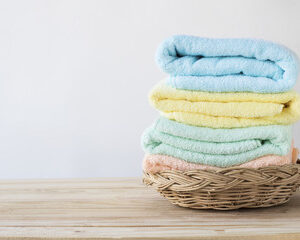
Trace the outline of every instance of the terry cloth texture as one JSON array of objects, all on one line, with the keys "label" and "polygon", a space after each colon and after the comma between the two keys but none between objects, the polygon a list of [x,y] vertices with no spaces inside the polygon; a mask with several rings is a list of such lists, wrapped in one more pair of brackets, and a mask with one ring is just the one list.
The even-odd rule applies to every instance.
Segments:
[{"label": "terry cloth texture", "polygon": [[297,79],[298,71],[298,61],[294,53],[285,47],[268,41],[253,39],[212,39],[180,35],[171,37],[163,42],[158,49],[156,56],[156,61],[163,71],[169,74],[168,84],[176,88],[183,89],[217,92],[250,92],[271,93],[288,91],[293,87]]},{"label": "terry cloth texture", "polygon": [[[185,161],[171,156],[155,154],[153,155],[148,155],[146,154],[143,161],[143,171],[150,173],[155,173],[167,170],[173,170],[186,171],[198,169],[203,170],[219,170],[222,168],[207,165],[191,163]],[[274,166],[280,166],[288,164],[295,164],[297,160],[298,152],[297,148],[291,148],[291,150],[288,154],[283,156],[275,155],[269,155],[263,156],[248,162],[238,165],[238,167],[249,168],[254,168],[256,169],[261,167]]]},{"label": "terry cloth texture", "polygon": [[167,85],[162,81],[154,87],[149,96],[151,104],[157,109],[167,118],[183,123],[198,126],[202,126],[214,128],[236,128],[253,126],[274,125],[289,125],[299,120],[300,114],[300,99],[298,94],[293,91],[282,93],[270,94],[248,93],[215,93],[184,90],[179,90]]},{"label": "terry cloth texture", "polygon": [[228,167],[238,165],[250,161],[259,157],[271,154],[282,156],[288,154],[291,148],[291,126],[287,125],[274,125],[259,127],[240,128],[230,129],[215,129],[211,128],[190,126],[160,117],[153,125],[144,132],[142,139],[142,144],[146,153],[151,154],[156,154],[172,156],[189,162],[221,167]]}]

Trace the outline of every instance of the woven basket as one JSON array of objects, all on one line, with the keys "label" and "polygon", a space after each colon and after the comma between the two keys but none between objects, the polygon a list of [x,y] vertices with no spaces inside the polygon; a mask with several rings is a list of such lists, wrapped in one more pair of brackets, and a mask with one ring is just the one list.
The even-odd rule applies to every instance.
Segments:
[{"label": "woven basket", "polygon": [[172,203],[184,207],[199,209],[206,209],[229,210],[244,208],[249,208],[268,207],[282,204],[288,201],[300,185],[300,165],[298,159],[298,164],[279,166],[272,166],[256,169],[233,167],[216,171],[198,170],[184,171],[186,172],[168,170],[154,174],[144,173],[143,181],[146,185],[150,185],[156,188],[158,192]]}]

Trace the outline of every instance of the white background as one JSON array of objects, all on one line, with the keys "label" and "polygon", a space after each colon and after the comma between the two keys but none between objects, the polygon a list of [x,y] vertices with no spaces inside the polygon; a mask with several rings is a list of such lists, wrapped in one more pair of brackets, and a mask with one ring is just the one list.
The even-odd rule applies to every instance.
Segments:
[{"label": "white background", "polygon": [[[208,37],[246,37],[263,38],[284,44],[300,55],[300,1],[284,0],[214,0],[200,1],[184,0],[180,1],[172,0],[145,1],[141,0],[74,1],[76,0],[0,1],[0,178],[91,177],[140,176],[143,153],[140,146],[140,136],[144,128],[150,125],[159,114],[148,105],[147,94],[151,87],[165,75],[159,70],[154,61],[155,50],[160,42],[167,37],[174,34],[187,34]],[[300,124],[294,130],[296,145],[300,146]],[[300,91],[300,84],[295,87]]]}]

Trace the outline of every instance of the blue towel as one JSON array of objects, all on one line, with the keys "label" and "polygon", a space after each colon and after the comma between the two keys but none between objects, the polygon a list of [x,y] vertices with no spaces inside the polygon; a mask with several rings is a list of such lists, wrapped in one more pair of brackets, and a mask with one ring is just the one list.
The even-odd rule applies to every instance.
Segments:
[{"label": "blue towel", "polygon": [[284,92],[290,90],[294,85],[296,81],[298,73],[298,60],[294,53],[290,50],[280,45],[262,40],[248,39],[212,39],[180,35],[171,37],[162,43],[157,52],[156,59],[158,64],[166,73],[170,74],[167,84],[179,89],[208,91],[211,92],[254,92],[267,93]]}]

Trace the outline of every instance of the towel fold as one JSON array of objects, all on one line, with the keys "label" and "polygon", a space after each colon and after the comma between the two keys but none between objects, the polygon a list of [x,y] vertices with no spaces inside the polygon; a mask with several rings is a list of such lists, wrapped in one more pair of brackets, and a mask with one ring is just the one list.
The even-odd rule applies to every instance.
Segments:
[{"label": "towel fold", "polygon": [[[163,155],[153,155],[145,155],[143,162],[143,171],[150,173],[155,173],[167,170],[173,170],[186,171],[199,169],[202,170],[219,170],[222,168],[207,165],[191,163],[185,161],[171,156]],[[251,168],[257,168],[271,166],[280,166],[288,164],[295,164],[297,160],[298,154],[298,150],[292,147],[290,151],[287,155],[282,156],[274,155],[269,155],[263,156],[248,162],[238,165],[238,167]]]},{"label": "towel fold", "polygon": [[167,83],[176,88],[182,89],[197,90],[215,92],[258,92],[263,93],[282,92],[290,90],[294,85],[297,79],[298,71],[298,60],[292,51],[278,44],[262,40],[250,39],[212,39],[181,35],[174,36],[164,41],[158,49],[156,57],[157,62],[162,69],[170,75]]},{"label": "towel fold", "polygon": [[150,103],[167,118],[183,123],[198,126],[202,126],[214,128],[232,128],[269,125],[289,125],[300,119],[300,99],[298,94],[293,91],[282,93],[270,94],[248,93],[215,93],[184,90],[179,90],[165,84],[165,82],[161,82],[154,87],[150,94]]},{"label": "towel fold", "polygon": [[147,129],[144,133],[142,139],[142,144],[146,153],[151,154],[156,154],[167,155],[179,158],[185,161],[219,167],[227,167],[241,164],[262,156],[272,154],[282,156],[288,154],[291,148],[291,126],[287,125],[272,125],[260,127],[239,128],[231,129],[217,129],[202,127],[197,127],[183,124],[161,117],[155,122],[153,126]]}]

